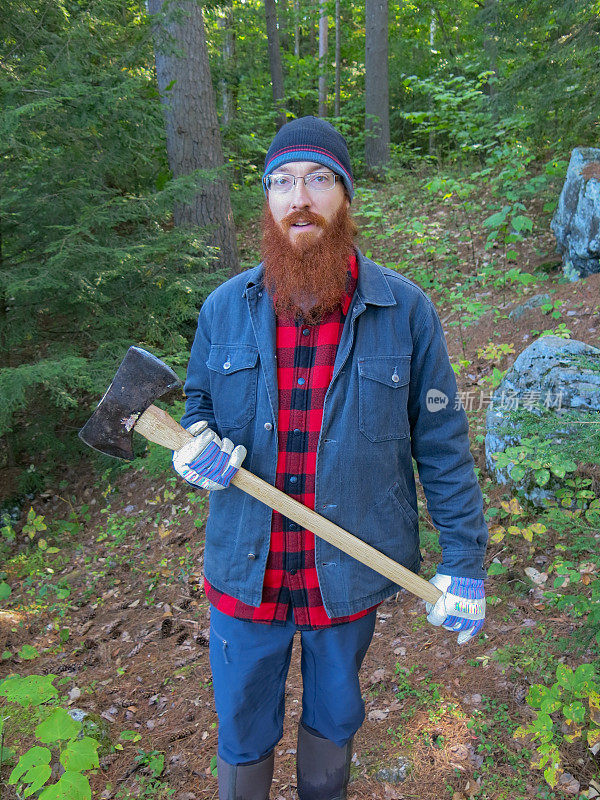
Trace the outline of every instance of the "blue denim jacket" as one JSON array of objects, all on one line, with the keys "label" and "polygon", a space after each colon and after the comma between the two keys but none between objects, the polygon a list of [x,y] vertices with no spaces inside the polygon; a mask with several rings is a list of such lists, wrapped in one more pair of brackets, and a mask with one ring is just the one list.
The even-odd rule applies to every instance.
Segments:
[{"label": "blue denim jacket", "polygon": [[[456,406],[456,381],[450,365],[441,324],[430,300],[416,285],[392,270],[382,268],[359,253],[359,281],[346,318],[325,403],[317,453],[315,510],[415,572],[420,566],[417,501],[413,465],[415,459],[431,517],[440,534],[442,560],[440,573],[482,579],[487,530],[482,511],[482,497],[474,474],[465,412]],[[262,265],[229,279],[208,297],[201,310],[187,374],[184,427],[204,418],[222,436],[248,448],[244,467],[274,485],[278,451],[277,441],[278,399],[275,344],[276,322],[273,305],[262,281]],[[225,491],[211,492],[204,561],[206,578],[216,588],[250,605],[259,606],[270,541],[271,509],[233,486]],[[330,616],[349,615],[371,606],[398,591],[395,584],[317,537],[316,564],[325,609]]]}]

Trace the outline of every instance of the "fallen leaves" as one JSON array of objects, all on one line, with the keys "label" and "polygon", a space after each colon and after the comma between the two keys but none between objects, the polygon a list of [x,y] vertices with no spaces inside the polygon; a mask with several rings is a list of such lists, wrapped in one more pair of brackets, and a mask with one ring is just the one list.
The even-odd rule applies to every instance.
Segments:
[{"label": "fallen leaves", "polygon": [[561,789],[568,794],[574,795],[578,795],[580,790],[580,784],[569,772],[564,772],[559,779],[558,784]]}]

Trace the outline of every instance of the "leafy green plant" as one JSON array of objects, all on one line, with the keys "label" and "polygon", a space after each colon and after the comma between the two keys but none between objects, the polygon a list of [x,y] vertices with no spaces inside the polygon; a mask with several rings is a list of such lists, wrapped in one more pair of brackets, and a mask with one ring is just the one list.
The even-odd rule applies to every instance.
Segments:
[{"label": "leafy green plant", "polygon": [[[562,611],[566,611],[577,617],[585,617],[585,626],[589,631],[589,638],[594,639],[600,646],[600,579],[595,579],[589,585],[590,594],[561,594],[555,597],[547,594],[557,608]],[[567,572],[561,576],[563,579],[559,588],[565,587],[564,576],[568,578],[568,584],[579,582],[582,576],[578,570],[576,579],[572,582],[568,562],[562,566]]]},{"label": "leafy green plant", "polygon": [[533,676],[544,681],[549,680],[555,674],[557,659],[554,651],[556,644],[555,632],[551,627],[541,623],[539,628],[534,631],[525,629],[514,642],[507,644],[496,649],[492,655],[492,660],[511,669],[511,680],[520,680],[522,675]]},{"label": "leafy green plant", "polygon": [[28,644],[24,644],[18,654],[22,660],[32,660],[38,657],[39,654],[35,647]]},{"label": "leafy green plant", "polygon": [[541,311],[545,314],[549,314],[555,319],[559,319],[561,316],[560,306],[564,305],[564,301],[560,299],[556,299],[556,300],[545,303],[540,307]]},{"label": "leafy green plant", "polygon": [[500,343],[490,342],[481,348],[478,348],[477,353],[478,357],[490,361],[501,361],[506,355],[515,354],[514,343]]},{"label": "leafy green plant", "polygon": [[16,538],[16,534],[10,519],[7,515],[1,520],[0,525],[0,535],[5,542],[10,543],[14,542]]},{"label": "leafy green plant", "polygon": [[[473,711],[472,719],[466,724],[473,737],[476,752],[482,763],[474,770],[474,777],[479,780],[486,790],[483,796],[496,797],[503,800],[529,800],[532,794],[525,788],[529,774],[529,766],[526,760],[531,756],[525,748],[516,752],[506,744],[504,732],[512,732],[517,726],[508,710],[507,705],[484,695],[482,699],[482,707]],[[502,763],[509,766],[508,774],[499,774],[499,767]]]},{"label": "leafy green plant", "polygon": [[568,473],[576,471],[577,465],[572,459],[555,447],[547,439],[534,435],[523,438],[520,444],[507,447],[505,451],[496,453],[492,456],[500,469],[507,469],[512,480],[519,482],[525,478],[528,472],[532,473],[535,485],[542,487],[546,485],[552,475],[562,479]]},{"label": "leafy green plant", "polygon": [[600,500],[592,489],[593,482],[591,478],[575,477],[565,481],[564,485],[556,491],[556,495],[561,507],[574,510],[578,516],[583,515],[592,524],[597,524],[600,520]]},{"label": "leafy green plant", "polygon": [[532,330],[532,336],[555,336],[566,339],[570,339],[571,337],[572,331],[567,327],[566,323],[561,323],[553,329],[546,329],[541,331],[537,330]]},{"label": "leafy green plant", "polygon": [[[16,786],[20,796],[26,798],[38,793],[39,800],[92,800],[89,779],[83,774],[99,766],[98,751],[99,743],[93,737],[81,735],[82,723],[74,720],[64,709],[57,707],[48,710],[45,705],[54,701],[58,693],[52,683],[56,675],[39,676],[33,675],[22,677],[13,674],[0,684],[0,695],[23,707],[33,708],[35,713],[41,720],[34,730],[38,742],[21,755],[8,780],[10,785]],[[55,783],[47,786],[52,774],[52,762],[56,763],[56,757],[64,770]]]},{"label": "leafy green plant", "polygon": [[484,88],[492,73],[485,71],[473,76],[437,73],[424,78],[416,75],[402,76],[405,92],[425,96],[428,100],[428,107],[417,110],[402,112],[400,116],[414,125],[416,133],[423,134],[435,133],[438,147],[442,145],[464,155],[486,150],[493,146],[493,122],[489,114],[488,103],[484,92]]},{"label": "leafy green plant", "polygon": [[503,500],[499,507],[489,507],[486,512],[486,520],[501,519],[504,524],[495,523],[489,527],[490,539],[494,544],[503,541],[506,535],[521,536],[528,542],[532,542],[535,534],[539,535],[546,532],[546,526],[538,522],[523,524],[527,515],[517,498],[512,497],[509,501]]},{"label": "leafy green plant", "polygon": [[[22,532],[28,536],[31,541],[41,532],[47,530],[47,526],[44,521],[45,517],[36,513],[32,506],[28,512],[25,524],[23,526]],[[38,547],[42,550],[46,550],[48,546],[46,540],[40,537],[37,542]]]},{"label": "leafy green plant", "polygon": [[[570,743],[581,739],[594,754],[600,751],[600,687],[594,666],[590,664],[582,664],[574,670],[562,663],[556,667],[556,682],[549,686],[538,684],[531,686],[526,699],[528,704],[535,712],[535,719],[526,725],[519,727],[514,734],[515,738],[530,738],[536,745],[537,756],[531,763],[532,768],[543,770],[545,781],[554,789],[563,770],[560,748],[563,741]],[[562,724],[569,733],[562,734]]]}]

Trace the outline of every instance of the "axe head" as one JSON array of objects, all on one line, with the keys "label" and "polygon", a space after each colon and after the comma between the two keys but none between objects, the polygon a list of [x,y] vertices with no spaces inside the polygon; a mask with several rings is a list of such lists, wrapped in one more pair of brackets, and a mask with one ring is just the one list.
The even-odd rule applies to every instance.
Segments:
[{"label": "axe head", "polygon": [[79,437],[89,446],[105,454],[124,459],[131,460],[134,456],[132,444],[133,428],[141,415],[155,400],[169,391],[181,386],[181,382],[173,370],[152,354],[138,347],[131,346],[127,352],[110,386],[91,417],[79,432]]}]

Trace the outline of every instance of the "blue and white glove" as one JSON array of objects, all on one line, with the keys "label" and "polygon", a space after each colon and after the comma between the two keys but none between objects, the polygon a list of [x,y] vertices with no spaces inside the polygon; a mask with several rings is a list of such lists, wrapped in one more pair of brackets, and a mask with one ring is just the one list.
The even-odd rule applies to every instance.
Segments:
[{"label": "blue and white glove", "polygon": [[209,428],[207,421],[200,421],[191,425],[188,430],[195,438],[173,453],[173,466],[176,472],[189,483],[200,488],[211,490],[220,490],[228,487],[230,482],[237,472],[247,454],[246,448],[241,445],[234,447],[233,442],[225,437],[222,442],[215,432]]},{"label": "blue and white glove", "polygon": [[441,626],[448,630],[459,632],[458,639],[458,644],[463,644],[478,633],[482,628],[484,623],[486,606],[484,586],[483,580],[445,575],[438,573],[429,581],[444,593],[435,604],[426,603],[427,620],[435,626]]}]

